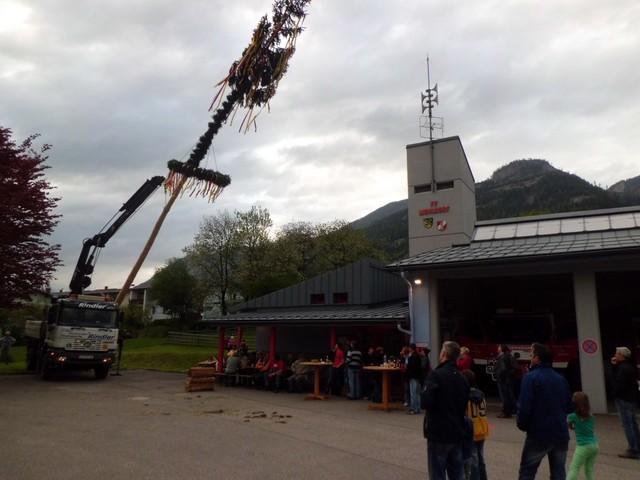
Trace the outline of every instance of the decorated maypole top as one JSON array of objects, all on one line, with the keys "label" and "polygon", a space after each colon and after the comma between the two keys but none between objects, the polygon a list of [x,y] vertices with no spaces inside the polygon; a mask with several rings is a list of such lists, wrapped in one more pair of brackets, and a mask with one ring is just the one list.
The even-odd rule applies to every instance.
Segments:
[{"label": "decorated maypole top", "polygon": [[165,183],[165,189],[172,194],[177,191],[186,190],[190,191],[190,195],[201,196],[213,201],[230,182],[230,176],[198,167],[211,146],[214,137],[224,123],[240,109],[246,110],[239,129],[245,132],[252,126],[256,129],[256,118],[276,92],[279,82],[287,71],[289,60],[294,53],[297,38],[303,29],[302,25],[306,16],[306,8],[311,0],[275,0],[271,19],[266,15],[262,17],[254,31],[250,42],[243,52],[241,58],[233,62],[226,77],[216,84],[219,88],[208,110],[215,110],[207,129],[199,139],[188,160],[184,163],[173,159],[168,164],[170,172]]},{"label": "decorated maypole top", "polygon": [[208,110],[215,110],[207,129],[199,139],[186,162],[173,159],[168,162],[169,173],[164,183],[165,191],[171,194],[161,213],[144,247],[116,299],[116,303],[121,304],[124,300],[164,221],[177,197],[187,191],[190,196],[201,196],[213,202],[231,182],[230,176],[216,171],[201,168],[200,164],[211,146],[213,139],[224,123],[240,109],[246,109],[240,128],[246,132],[252,125],[256,128],[256,118],[264,106],[268,107],[270,99],[275,95],[279,82],[287,71],[288,63],[295,50],[296,39],[303,29],[302,25],[306,15],[306,8],[311,0],[275,0],[271,20],[266,15],[262,17],[253,33],[251,40],[239,60],[233,62],[226,77],[217,84],[219,88]]}]

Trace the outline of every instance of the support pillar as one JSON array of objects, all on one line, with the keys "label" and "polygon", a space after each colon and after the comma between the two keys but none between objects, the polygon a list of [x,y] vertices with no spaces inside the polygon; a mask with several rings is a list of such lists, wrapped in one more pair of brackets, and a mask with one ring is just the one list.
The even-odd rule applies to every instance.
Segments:
[{"label": "support pillar", "polygon": [[582,389],[589,397],[593,413],[607,413],[607,404],[605,386],[605,381],[599,318],[595,272],[574,272],[573,279],[575,308],[577,325],[579,355]]},{"label": "support pillar", "polygon": [[277,334],[276,327],[271,327],[270,329],[269,344],[269,363],[271,364],[274,362],[276,353],[277,336],[275,335]]},{"label": "support pillar", "polygon": [[337,337],[336,328],[337,327],[334,326],[330,327],[329,352],[333,349],[337,342]]},{"label": "support pillar", "polygon": [[237,345],[236,346],[238,349],[243,340],[243,327],[237,327],[236,336],[237,340],[236,341]]},{"label": "support pillar", "polygon": [[218,346],[217,369],[218,373],[222,373],[224,370],[224,365],[223,367],[224,359],[225,335],[225,327],[220,326],[218,329],[218,333],[219,339]]},{"label": "support pillar", "polygon": [[[432,365],[437,365],[440,342],[439,321],[437,299],[437,280],[429,276],[425,272],[419,275],[415,275],[411,280],[409,304],[409,308],[411,319],[411,326],[412,332],[411,341],[419,346],[428,346],[432,351],[430,358]],[[421,279],[421,284],[415,285],[415,278]]]},{"label": "support pillar", "polygon": [[442,341],[441,340],[440,325],[438,295],[438,280],[430,275],[428,284],[429,290],[429,348],[431,349],[430,358],[431,364],[434,368],[439,362],[439,355],[441,348]]}]

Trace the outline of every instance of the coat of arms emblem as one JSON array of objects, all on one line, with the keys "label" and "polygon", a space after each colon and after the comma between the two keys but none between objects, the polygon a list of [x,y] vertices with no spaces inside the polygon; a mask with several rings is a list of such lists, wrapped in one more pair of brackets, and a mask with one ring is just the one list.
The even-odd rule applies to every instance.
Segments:
[{"label": "coat of arms emblem", "polygon": [[423,219],[423,224],[425,228],[430,229],[433,227],[433,217],[428,217]]}]

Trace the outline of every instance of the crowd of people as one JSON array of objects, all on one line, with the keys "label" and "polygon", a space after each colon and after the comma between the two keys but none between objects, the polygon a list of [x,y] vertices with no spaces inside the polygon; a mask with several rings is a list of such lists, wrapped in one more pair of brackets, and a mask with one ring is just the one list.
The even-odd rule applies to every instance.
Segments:
[{"label": "crowd of people", "polygon": [[[403,375],[403,385],[404,401],[408,414],[420,413],[420,394],[424,380],[431,369],[427,348],[418,348],[412,344],[404,347],[395,355],[387,355],[381,346],[370,346],[363,353],[355,340],[343,343],[337,343],[325,356],[324,361],[331,363],[331,368],[325,369],[322,381],[324,393],[336,396],[343,396],[351,400],[366,399],[379,404],[382,400],[382,388],[379,373],[364,371],[365,366],[393,365],[401,368]],[[246,385],[275,391],[304,392],[312,389],[313,379],[313,369],[304,363],[310,360],[303,354],[274,355],[271,360],[267,352],[250,352],[245,342],[236,343],[232,336],[225,345],[226,353],[223,368],[226,384],[233,384],[240,381]]]},{"label": "crowd of people", "polygon": [[[500,417],[505,418],[515,415],[517,427],[526,433],[519,466],[519,480],[534,479],[543,458],[548,457],[551,479],[575,480],[583,468],[587,480],[595,479],[595,464],[599,450],[594,417],[591,413],[589,398],[583,391],[571,393],[567,379],[552,369],[552,352],[546,345],[535,343],[531,346],[529,371],[522,376],[517,401],[514,396],[514,386],[516,363],[506,345],[500,346],[496,369],[496,375],[503,407]],[[425,411],[423,431],[426,439],[429,476],[431,480],[487,479],[484,456],[484,443],[489,433],[484,395],[475,385],[475,376],[470,367],[469,352],[455,342],[447,341],[443,345],[439,355],[439,365],[427,376],[421,397],[421,404]],[[639,398],[637,373],[629,348],[619,347],[611,361],[613,368],[613,393],[629,448],[618,456],[624,458],[640,460],[640,436],[635,410]],[[570,429],[575,432],[577,446],[567,476],[566,467]]]},{"label": "crowd of people", "polygon": [[[325,358],[332,366],[324,370],[329,374],[323,379],[326,393],[354,400],[364,398],[374,402],[381,402],[381,380],[377,373],[364,371],[365,366],[395,366],[401,368],[405,405],[410,415],[425,411],[423,430],[426,439],[429,476],[430,480],[486,480],[487,474],[483,447],[489,435],[485,394],[477,386],[470,350],[451,341],[444,342],[438,358],[439,364],[432,369],[429,359],[429,349],[410,344],[402,348],[398,355],[388,356],[382,347],[371,346],[363,352],[354,340],[343,344],[337,342]],[[516,417],[516,426],[526,434],[519,466],[519,480],[534,479],[541,461],[547,456],[552,478],[575,480],[582,468],[588,480],[595,478],[595,464],[599,449],[588,397],[584,392],[577,391],[572,394],[567,380],[552,368],[552,352],[546,345],[535,343],[531,347],[529,365],[524,370],[507,345],[499,345],[494,373],[502,406],[499,418]],[[270,357],[265,353],[249,352],[245,343],[229,346],[224,372],[230,377],[241,375],[250,385],[275,391],[303,392],[312,388],[313,373],[302,354]],[[640,434],[635,412],[639,394],[637,373],[630,349],[620,346],[611,360],[613,371],[613,395],[629,448],[618,456],[631,459],[640,459]],[[577,446],[567,476],[566,465],[570,429],[575,432]]]}]

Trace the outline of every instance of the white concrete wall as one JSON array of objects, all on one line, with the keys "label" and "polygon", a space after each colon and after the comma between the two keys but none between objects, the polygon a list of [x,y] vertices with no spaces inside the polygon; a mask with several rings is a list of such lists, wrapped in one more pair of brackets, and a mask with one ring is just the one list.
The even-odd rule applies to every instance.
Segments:
[{"label": "white concrete wall", "polygon": [[[407,146],[409,255],[411,256],[437,248],[460,244],[469,243],[476,222],[475,183],[462,146],[458,137]],[[437,189],[427,192],[415,193],[415,186],[432,184],[432,162],[435,168],[435,182],[453,182],[453,188]],[[438,229],[438,222],[446,222],[446,228]]]}]

